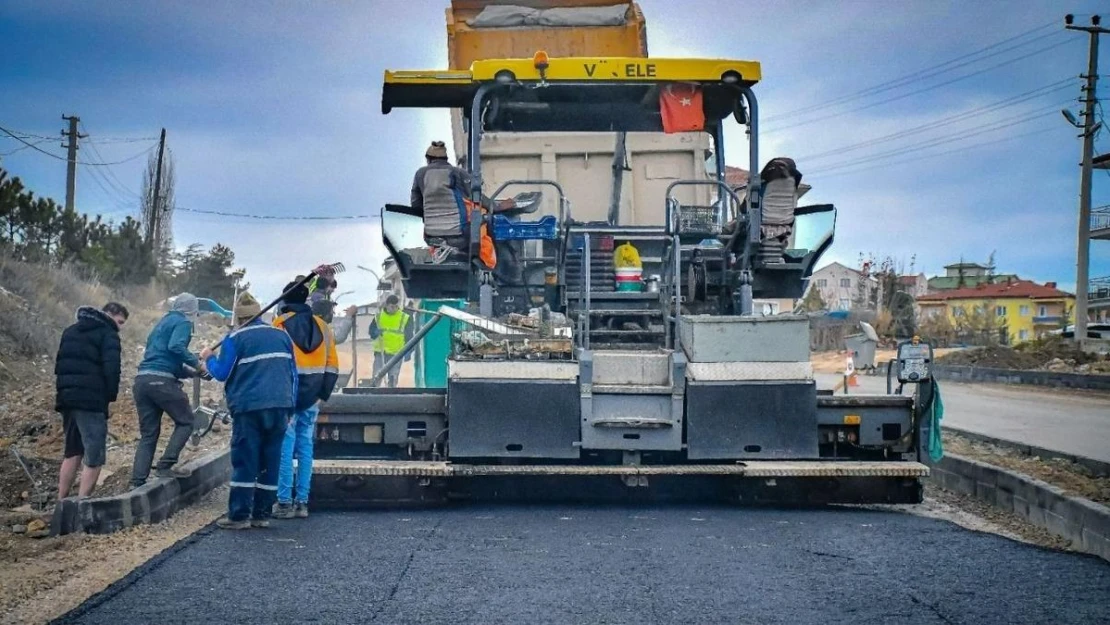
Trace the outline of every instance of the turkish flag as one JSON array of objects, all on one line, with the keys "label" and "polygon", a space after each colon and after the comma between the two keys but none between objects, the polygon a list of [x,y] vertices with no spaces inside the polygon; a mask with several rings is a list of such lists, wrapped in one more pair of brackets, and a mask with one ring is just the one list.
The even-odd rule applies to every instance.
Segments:
[{"label": "turkish flag", "polygon": [[697,84],[677,83],[663,86],[660,92],[660,108],[664,133],[675,133],[704,130],[705,120],[702,91]]}]

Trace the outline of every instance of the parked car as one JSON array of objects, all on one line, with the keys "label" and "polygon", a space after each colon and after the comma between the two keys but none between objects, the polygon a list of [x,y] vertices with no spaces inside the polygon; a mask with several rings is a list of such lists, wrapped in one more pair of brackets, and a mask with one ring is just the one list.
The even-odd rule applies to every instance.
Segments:
[{"label": "parked car", "polygon": [[[1087,337],[1095,339],[1106,339],[1110,340],[1110,323],[1088,323],[1087,330]],[[1065,338],[1073,338],[1075,329],[1074,325],[1069,325],[1065,330],[1054,330],[1048,334],[1059,335]]]}]

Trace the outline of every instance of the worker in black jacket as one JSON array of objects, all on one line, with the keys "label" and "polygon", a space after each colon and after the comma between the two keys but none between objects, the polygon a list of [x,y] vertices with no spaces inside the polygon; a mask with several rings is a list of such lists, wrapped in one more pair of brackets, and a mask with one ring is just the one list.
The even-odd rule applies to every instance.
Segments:
[{"label": "worker in black jacket", "polygon": [[90,495],[95,487],[102,467],[106,459],[108,405],[116,400],[120,384],[121,350],[119,331],[129,317],[128,309],[112,301],[99,310],[89,306],[78,308],[76,322],[63,332],[55,364],[56,386],[57,390],[55,409],[62,414],[64,433],[64,455],[59,480],[58,501],[68,497],[83,457],[85,467],[81,475],[79,495],[83,497]]}]

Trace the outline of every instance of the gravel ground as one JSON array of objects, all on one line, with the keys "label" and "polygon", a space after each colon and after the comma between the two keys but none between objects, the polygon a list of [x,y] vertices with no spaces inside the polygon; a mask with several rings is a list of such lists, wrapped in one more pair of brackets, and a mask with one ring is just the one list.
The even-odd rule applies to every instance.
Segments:
[{"label": "gravel ground", "polygon": [[124,577],[156,555],[209,524],[226,511],[227,489],[222,487],[212,492],[195,505],[178,513],[162,524],[139,526],[113,534],[100,536],[80,535],[34,540],[15,537],[14,542],[5,545],[5,558],[0,563],[0,623],[22,624],[46,622],[78,606],[84,601]]},{"label": "gravel ground", "polygon": [[471,506],[424,511],[324,513],[264,530],[201,533],[186,546],[152,562],[111,591],[66,617],[62,622],[121,625],[128,623],[291,622],[474,623],[529,622],[648,623],[1091,623],[1106,622],[1110,609],[1110,565],[1094,558],[1047,549],[964,528],[929,514],[943,515],[943,505],[931,503],[909,514],[903,509],[835,508],[816,510],[757,509],[713,506]]}]

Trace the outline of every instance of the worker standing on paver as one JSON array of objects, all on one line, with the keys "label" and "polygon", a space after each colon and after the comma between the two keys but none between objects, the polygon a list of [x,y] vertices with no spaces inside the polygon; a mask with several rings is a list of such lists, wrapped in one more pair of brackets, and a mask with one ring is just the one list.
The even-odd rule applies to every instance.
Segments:
[{"label": "worker standing on paver", "polygon": [[[374,377],[377,378],[379,373],[384,369],[387,362],[402,350],[404,346],[413,336],[413,325],[411,321],[411,316],[400,309],[397,295],[392,294],[387,297],[384,308],[380,310],[371,323],[369,333],[373,340],[374,358]],[[400,363],[396,363],[387,374],[389,388],[396,388],[398,383]]]},{"label": "worker standing on paver", "polygon": [[[283,441],[277,505],[274,515],[278,519],[307,518],[316,420],[320,404],[330,397],[338,380],[338,356],[334,336],[328,324],[313,314],[307,302],[309,296],[308,287],[292,282],[284,288],[284,312],[274,320],[274,326],[286,330],[293,342],[298,378],[298,390],[294,417],[287,430]],[[293,467],[294,456],[298,463],[295,477]],[[294,502],[294,481],[296,489]]]},{"label": "worker standing on paver", "polygon": [[78,309],[75,322],[63,332],[55,362],[56,388],[55,409],[63,415],[64,453],[59,479],[58,502],[69,496],[83,457],[85,466],[81,474],[79,496],[88,497],[95,487],[106,456],[108,407],[117,397],[120,383],[121,349],[119,331],[129,317],[129,311],[120,304],[111,301],[100,310],[87,305]]},{"label": "worker standing on paver", "polygon": [[193,331],[193,320],[198,311],[198,300],[193,294],[183,293],[174,298],[171,309],[150,332],[134,383],[133,394],[138,414],[141,438],[136,451],[132,472],[132,487],[142,486],[148,478],[161,431],[162,416],[168,413],[174,423],[174,429],[156,469],[157,477],[183,477],[189,473],[173,468],[193,431],[194,421],[193,409],[180,380],[195,374],[201,368],[198,357],[188,350]]},{"label": "worker standing on paver", "polygon": [[[259,320],[255,320],[229,334],[222,342],[218,357],[206,348],[202,353],[208,372],[217,380],[224,381],[227,405],[232,417],[231,461],[232,465],[228,514],[216,523],[223,529],[267,528],[277,494],[282,444],[292,416],[296,398],[298,380],[292,341],[286,333]],[[242,293],[236,305],[236,324],[249,322],[261,309],[259,303],[248,293]]]}]

